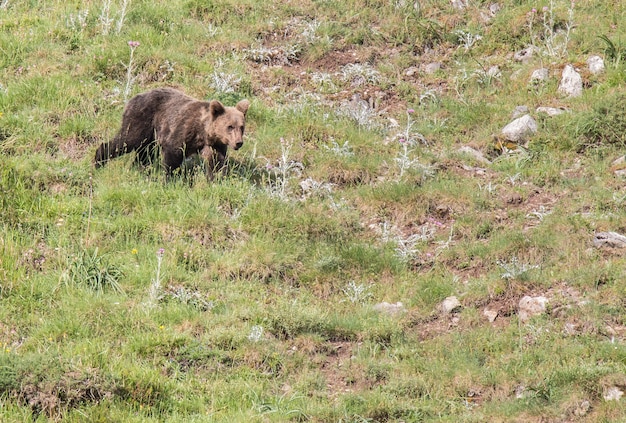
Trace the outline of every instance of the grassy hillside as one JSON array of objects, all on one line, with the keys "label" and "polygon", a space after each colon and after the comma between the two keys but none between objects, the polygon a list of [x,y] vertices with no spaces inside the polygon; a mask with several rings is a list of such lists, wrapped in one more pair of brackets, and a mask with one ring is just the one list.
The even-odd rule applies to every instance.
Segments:
[{"label": "grassy hillside", "polygon": [[[318,0],[288,1],[139,0],[51,1],[3,0],[0,7],[0,421],[139,422],[614,422],[626,420],[626,374],[626,249],[595,246],[593,237],[602,232],[626,233],[626,187],[620,174],[626,139],[625,6],[618,2],[548,0],[541,2]],[[218,99],[231,106],[244,97],[251,101],[244,148],[231,154],[230,172],[212,183],[197,171],[190,182],[178,177],[168,181],[158,168],[140,169],[129,154],[96,171],[92,165],[94,149],[117,131],[125,101],[136,94],[159,86],[173,86],[201,99]],[[537,132],[517,143],[500,133],[521,105],[537,121]],[[583,95],[570,98],[557,90],[566,65],[573,65],[582,77]],[[524,296],[543,298],[546,309],[527,320],[518,304]],[[586,62],[594,54],[604,58],[605,71],[593,74]],[[567,112],[551,117],[536,108],[553,107]],[[547,69],[546,80],[530,81],[537,69]],[[522,61],[519,51],[532,50]]]}]

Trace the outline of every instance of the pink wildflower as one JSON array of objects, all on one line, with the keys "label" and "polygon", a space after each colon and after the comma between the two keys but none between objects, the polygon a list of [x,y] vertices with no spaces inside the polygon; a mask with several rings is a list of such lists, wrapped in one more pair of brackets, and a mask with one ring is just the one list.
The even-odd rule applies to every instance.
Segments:
[{"label": "pink wildflower", "polygon": [[140,42],[136,41],[128,41],[128,43],[129,47],[133,48],[133,49],[139,46],[140,44]]}]

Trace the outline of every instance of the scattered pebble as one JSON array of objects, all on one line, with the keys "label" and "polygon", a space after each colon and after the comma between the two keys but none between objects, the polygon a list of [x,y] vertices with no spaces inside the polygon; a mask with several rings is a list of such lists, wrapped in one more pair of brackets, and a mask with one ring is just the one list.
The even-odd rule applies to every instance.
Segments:
[{"label": "scattered pebble", "polygon": [[546,306],[548,302],[547,298],[543,296],[534,297],[528,296],[524,296],[520,301],[518,307],[518,316],[522,322],[527,322],[531,317],[543,314],[546,310]]}]

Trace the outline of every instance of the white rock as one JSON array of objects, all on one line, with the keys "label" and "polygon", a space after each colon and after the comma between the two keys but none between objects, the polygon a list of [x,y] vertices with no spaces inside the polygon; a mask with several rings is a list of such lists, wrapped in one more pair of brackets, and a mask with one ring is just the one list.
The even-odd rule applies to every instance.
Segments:
[{"label": "white rock", "polygon": [[512,114],[512,119],[516,119],[529,113],[530,111],[528,107],[528,106],[523,105],[521,106],[516,106]]},{"label": "white rock", "polygon": [[593,75],[597,75],[603,73],[604,73],[605,69],[604,60],[599,56],[592,56],[588,58],[587,63],[589,70]]},{"label": "white rock", "polygon": [[587,415],[591,409],[591,403],[587,400],[585,400],[575,408],[573,412],[574,415],[580,417]]},{"label": "white rock", "polygon": [[495,65],[493,66],[492,66],[487,70],[486,75],[491,78],[500,78],[501,76],[501,72],[499,67]]},{"label": "white rock", "polygon": [[445,299],[441,304],[441,309],[444,314],[448,314],[461,307],[461,303],[460,302],[457,298],[456,296],[450,296]]},{"label": "white rock", "polygon": [[440,70],[442,66],[441,63],[437,62],[431,62],[433,63],[429,63],[424,66],[424,72],[427,74],[433,74]]},{"label": "white rock", "polygon": [[406,310],[404,307],[402,302],[392,303],[384,302],[374,304],[373,309],[379,312],[388,314],[392,316],[405,312]]},{"label": "white rock", "polygon": [[487,165],[491,164],[491,161],[484,157],[482,153],[479,151],[469,146],[463,146],[456,150],[460,153],[466,154],[470,156],[478,162],[482,164]]},{"label": "white rock", "polygon": [[561,80],[560,84],[558,88],[558,93],[565,95],[569,97],[577,97],[582,95],[583,84],[582,83],[582,78],[572,65],[566,65],[563,71]]},{"label": "white rock", "polygon": [[593,243],[597,248],[603,247],[622,248],[626,248],[626,237],[618,233],[614,232],[599,232],[594,235]]},{"label": "white rock", "polygon": [[538,83],[547,81],[549,78],[549,70],[545,68],[540,68],[535,70],[534,70],[532,74],[531,73],[530,82],[533,83]]},{"label": "white rock", "polygon": [[487,318],[489,322],[493,323],[496,319],[498,315],[498,311],[491,310],[487,309],[486,308],[483,312],[483,315]]},{"label": "white rock", "polygon": [[605,401],[619,401],[624,394],[624,393],[620,388],[616,386],[614,386],[607,388],[604,392],[603,397]]},{"label": "white rock", "polygon": [[534,297],[528,296],[524,296],[520,301],[518,307],[518,315],[521,321],[524,322],[528,321],[531,317],[539,315],[544,313],[548,302],[547,298],[542,296]]},{"label": "white rock", "polygon": [[552,117],[552,116],[556,116],[564,113],[567,111],[566,109],[549,107],[538,107],[536,110],[537,113],[544,113]]},{"label": "white rock", "polygon": [[489,11],[492,16],[495,16],[501,9],[501,5],[497,3],[491,3],[489,7]]},{"label": "white rock", "polygon": [[416,67],[411,67],[407,69],[405,73],[406,76],[411,77],[416,75],[418,71],[418,68]]},{"label": "white rock", "polygon": [[467,0],[451,0],[451,4],[454,9],[461,10],[465,9],[467,6]]},{"label": "white rock", "polygon": [[529,61],[533,56],[535,51],[535,48],[531,46],[528,47],[514,54],[514,58],[516,61],[525,62]]},{"label": "white rock", "polygon": [[538,129],[536,121],[529,115],[525,115],[516,119],[504,127],[501,132],[507,140],[514,142],[522,142],[527,141],[530,136],[536,133]]}]

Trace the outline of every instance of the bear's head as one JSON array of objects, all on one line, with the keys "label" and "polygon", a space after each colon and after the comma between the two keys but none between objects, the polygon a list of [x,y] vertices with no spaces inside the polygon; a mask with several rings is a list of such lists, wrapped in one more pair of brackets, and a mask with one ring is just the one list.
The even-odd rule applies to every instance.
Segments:
[{"label": "bear's head", "polygon": [[243,137],[245,129],[245,116],[250,104],[247,100],[242,100],[234,107],[226,107],[216,100],[212,100],[209,105],[210,118],[208,122],[207,134],[215,141],[223,145],[231,148],[237,150],[243,146]]}]

